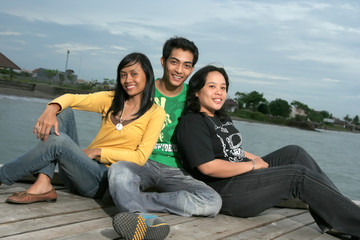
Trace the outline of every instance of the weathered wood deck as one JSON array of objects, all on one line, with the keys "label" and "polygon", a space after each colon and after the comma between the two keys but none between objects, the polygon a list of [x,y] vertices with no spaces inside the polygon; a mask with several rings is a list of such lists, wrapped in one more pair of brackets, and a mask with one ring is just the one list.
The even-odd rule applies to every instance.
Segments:
[{"label": "weathered wood deck", "polygon": [[[118,211],[109,198],[97,201],[71,194],[63,186],[56,186],[58,194],[58,200],[54,203],[38,203],[26,205],[17,205],[5,203],[6,198],[14,192],[28,189],[29,183],[17,183],[11,186],[1,185],[0,190],[0,239],[8,239],[85,239],[89,240],[96,239],[119,239],[118,234],[112,229],[112,218]],[[251,218],[239,218],[219,215],[214,218],[194,217],[183,217],[167,214],[157,214],[168,221],[171,229],[167,239],[179,240],[190,239],[222,239],[226,240],[245,239],[310,239],[323,240],[338,239],[330,235],[321,233],[306,209],[273,208],[268,210],[259,216]]]}]

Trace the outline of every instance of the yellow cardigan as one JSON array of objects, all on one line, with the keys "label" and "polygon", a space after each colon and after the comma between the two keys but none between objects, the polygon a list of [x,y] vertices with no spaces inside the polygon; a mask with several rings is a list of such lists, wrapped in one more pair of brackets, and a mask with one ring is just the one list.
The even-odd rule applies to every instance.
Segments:
[{"label": "yellow cardigan", "polygon": [[121,131],[116,130],[114,125],[110,119],[110,115],[105,119],[106,114],[111,105],[115,91],[104,91],[90,94],[65,94],[55,99],[50,103],[56,103],[60,105],[62,110],[68,107],[79,110],[95,112],[102,114],[102,120],[101,125],[96,137],[88,147],[90,149],[101,148],[101,156],[98,161],[108,166],[118,161],[126,161],[133,162],[141,166],[145,164],[150,155],[153,150],[158,138],[165,119],[165,112],[163,108],[155,104],[145,113],[141,117],[126,125],[125,125]]}]

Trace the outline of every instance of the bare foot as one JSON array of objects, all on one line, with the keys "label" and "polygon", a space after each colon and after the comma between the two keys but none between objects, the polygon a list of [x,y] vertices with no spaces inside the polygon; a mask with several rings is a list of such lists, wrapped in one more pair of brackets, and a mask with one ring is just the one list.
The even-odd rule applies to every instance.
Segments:
[{"label": "bare foot", "polygon": [[38,176],[37,180],[35,182],[27,191],[28,193],[33,194],[40,194],[48,192],[53,189],[51,182],[51,180],[47,175],[40,173]]}]

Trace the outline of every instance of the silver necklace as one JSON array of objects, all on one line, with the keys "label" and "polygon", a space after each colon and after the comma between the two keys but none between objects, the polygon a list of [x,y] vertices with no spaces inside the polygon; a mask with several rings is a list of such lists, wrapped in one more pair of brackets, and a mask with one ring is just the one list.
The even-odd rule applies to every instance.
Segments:
[{"label": "silver necklace", "polygon": [[[123,119],[122,120],[123,112],[124,114],[126,104],[124,104],[124,107],[122,112],[121,113],[121,114],[119,118],[119,124],[118,122],[115,126],[115,129],[119,131],[123,129],[123,127],[124,127],[122,123],[129,117],[132,113],[128,115]],[[117,119],[117,116],[116,117]]]},{"label": "silver necklace", "polygon": [[219,126],[216,124],[215,123],[208,115],[205,116],[214,124],[215,128],[215,130],[220,129],[221,131],[221,132],[225,133],[229,133],[227,129],[223,127],[221,122],[220,121],[220,126]]}]

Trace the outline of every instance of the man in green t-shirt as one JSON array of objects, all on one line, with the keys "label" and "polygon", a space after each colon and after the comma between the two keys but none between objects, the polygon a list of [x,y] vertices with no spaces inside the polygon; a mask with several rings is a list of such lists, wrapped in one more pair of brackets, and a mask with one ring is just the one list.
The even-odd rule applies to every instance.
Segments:
[{"label": "man in green t-shirt", "polygon": [[[190,176],[182,167],[180,156],[177,147],[175,129],[184,107],[186,99],[187,86],[184,82],[191,74],[198,59],[198,49],[193,42],[181,37],[174,37],[165,42],[161,59],[161,64],[164,70],[162,78],[156,79],[155,84],[155,103],[163,107],[166,112],[166,118],[160,136],[151,156],[144,166],[139,166],[133,163],[124,161],[113,164],[109,169],[109,190],[115,204],[121,213],[114,217],[113,226],[120,235],[130,237],[142,221],[145,227],[144,238],[159,239],[165,238],[169,231],[169,227],[164,220],[153,215],[145,214],[149,212],[165,212],[185,216],[215,216],[221,208],[221,198],[212,188]],[[150,188],[157,191],[149,191]]]}]

